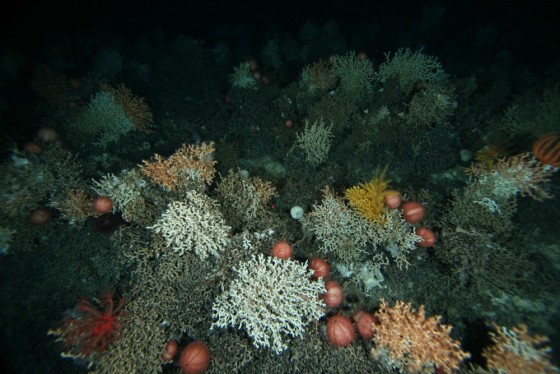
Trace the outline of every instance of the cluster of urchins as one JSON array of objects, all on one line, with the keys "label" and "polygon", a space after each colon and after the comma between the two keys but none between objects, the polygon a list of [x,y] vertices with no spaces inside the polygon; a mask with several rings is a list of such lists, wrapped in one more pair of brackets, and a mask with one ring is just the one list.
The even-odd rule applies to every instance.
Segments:
[{"label": "cluster of urchins", "polygon": [[[350,345],[355,339],[355,334],[354,325],[350,319],[340,314],[337,314],[328,318],[326,325],[326,333],[328,342],[332,345],[338,347],[344,347]],[[352,316],[359,334],[364,339],[370,339],[374,334],[373,326],[374,322],[374,318],[373,314],[362,311],[355,311]],[[323,300],[328,307],[335,308],[341,305],[344,300],[344,294],[342,288],[338,282],[330,280],[325,283],[326,292],[323,296]],[[310,261],[309,268],[314,270],[313,278],[327,278],[330,270],[330,265],[324,260],[320,258],[314,258]]]},{"label": "cluster of urchins", "polygon": [[[336,314],[328,318],[326,325],[326,333],[328,342],[332,345],[338,347],[344,347],[350,345],[356,338],[356,330],[362,339],[367,340],[373,338],[375,319],[374,314],[356,310],[352,315],[353,323],[351,319],[340,314]],[[183,348],[179,356],[179,365],[185,374],[199,374],[205,372],[209,365],[211,354],[207,346],[202,341],[193,341]],[[418,224],[425,217],[425,209],[420,203],[412,201],[402,203],[398,191],[385,196],[385,205],[391,209],[401,208],[405,220],[411,224]],[[339,283],[329,279],[325,284],[326,291],[322,298],[328,308],[336,308],[344,302],[344,293]],[[322,258],[312,258],[309,264],[309,269],[313,270],[313,279],[327,279],[330,271],[330,265]],[[272,248],[271,254],[275,257],[281,259],[288,259],[292,257],[292,246],[286,241],[278,241]],[[432,230],[424,227],[417,227],[415,233],[423,239],[417,245],[424,247],[432,247],[435,242],[435,235]],[[174,340],[169,340],[161,357],[166,362],[172,362],[178,354],[178,343]]]},{"label": "cluster of urchins", "polygon": [[[391,191],[384,196],[384,203],[388,209],[397,209],[401,208],[403,217],[407,223],[414,225],[420,223],[424,218],[426,214],[426,211],[424,207],[421,203],[414,201],[408,201],[403,203],[399,191]],[[416,235],[420,236],[422,240],[417,243],[418,246],[425,247],[432,247],[436,241],[436,237],[434,233],[431,229],[422,226],[415,229]]]},{"label": "cluster of urchins", "polygon": [[[205,372],[209,365],[211,354],[207,346],[201,341],[194,341],[183,347],[179,356],[179,365],[183,373],[188,374],[200,374]],[[177,354],[179,349],[177,341],[173,340],[169,340],[166,344],[165,351],[161,356],[164,362],[168,363],[173,361]]]},{"label": "cluster of urchins", "polygon": [[[359,310],[352,314],[353,323],[351,319],[340,314],[336,314],[328,319],[326,325],[326,333],[328,341],[332,346],[343,347],[350,345],[356,338],[356,330],[362,339],[369,340],[374,336],[376,319],[374,314]],[[384,201],[385,205],[390,209],[397,209],[401,208],[404,220],[411,224],[417,224],[424,219],[426,212],[424,207],[420,202],[410,201],[402,203],[400,193],[396,191],[392,191],[385,196]],[[327,291],[324,296],[325,303],[328,307],[335,308],[342,304],[344,296],[341,286],[336,281],[327,281],[325,284]],[[435,243],[436,237],[433,231],[425,227],[416,227],[415,232],[422,239],[416,244],[422,247],[432,247]],[[319,258],[315,258],[311,260],[309,267],[314,270],[313,278],[323,277],[324,280],[328,275],[330,268],[329,264],[324,260]]]},{"label": "cluster of urchins", "polygon": [[[331,345],[339,347],[347,346],[353,342],[355,338],[355,333],[354,326],[350,319],[340,314],[336,314],[327,320],[326,327],[327,340]],[[329,280],[325,282],[326,293],[323,296],[323,300],[328,308],[335,308],[341,305],[344,300],[344,293],[341,286],[337,281]],[[358,311],[353,314],[353,318],[356,324],[358,332],[363,339],[369,339],[374,335],[373,328],[374,318],[373,314]],[[312,258],[309,263],[309,269],[313,270],[313,279],[327,279],[330,271],[330,265],[324,259],[318,258]],[[273,246],[272,255],[278,258],[287,259],[291,257],[292,253],[291,245],[285,241],[280,241]]]}]

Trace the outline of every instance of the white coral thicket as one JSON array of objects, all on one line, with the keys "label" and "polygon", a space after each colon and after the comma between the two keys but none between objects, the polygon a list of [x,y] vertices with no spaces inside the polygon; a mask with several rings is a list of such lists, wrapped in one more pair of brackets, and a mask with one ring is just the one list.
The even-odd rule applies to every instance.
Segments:
[{"label": "white coral thicket", "polygon": [[186,252],[193,252],[204,261],[209,255],[218,256],[230,242],[229,235],[230,227],[226,225],[221,213],[218,209],[218,204],[204,194],[189,190],[186,195],[185,201],[176,201],[169,204],[168,208],[154,226],[148,228],[162,234],[168,247],[171,247],[182,256]]},{"label": "white coral thicket", "polygon": [[304,151],[306,157],[306,161],[313,165],[317,165],[326,161],[331,145],[332,140],[334,136],[332,133],[333,124],[325,125],[322,119],[319,121],[315,121],[311,127],[306,119],[303,133],[296,133],[296,145]]},{"label": "white coral thicket", "polygon": [[284,260],[259,254],[248,261],[240,264],[239,268],[234,269],[239,276],[231,284],[228,290],[222,293],[215,301],[213,305],[213,316],[215,320],[211,328],[231,326],[246,330],[248,335],[252,338],[255,347],[269,347],[277,354],[286,349],[285,335],[294,337],[303,335],[305,326],[312,322],[316,321],[324,315],[325,304],[318,296],[326,291],[322,279],[315,281],[311,280],[312,271],[307,270],[307,264],[291,260]]},{"label": "white coral thicket", "polygon": [[123,108],[117,102],[114,96],[110,93],[105,91],[100,91],[93,97],[88,105],[84,107],[71,124],[72,130],[95,139],[97,147],[98,146],[105,150],[110,144],[115,144],[125,135],[134,129],[134,124],[126,115]]},{"label": "white coral thicket", "polygon": [[392,55],[386,52],[386,61],[379,66],[379,71],[374,74],[374,79],[381,83],[385,83],[389,78],[396,78],[401,90],[406,93],[410,92],[416,82],[420,81],[425,82],[435,82],[445,80],[447,76],[443,69],[442,65],[436,57],[424,54],[421,50],[412,52],[410,49],[400,49]]}]

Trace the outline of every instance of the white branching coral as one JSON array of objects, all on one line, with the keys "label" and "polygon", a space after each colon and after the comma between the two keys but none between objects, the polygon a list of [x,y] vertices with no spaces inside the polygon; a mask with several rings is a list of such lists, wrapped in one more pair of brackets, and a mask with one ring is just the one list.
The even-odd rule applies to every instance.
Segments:
[{"label": "white branching coral", "polygon": [[240,64],[236,67],[234,67],[234,72],[231,74],[230,81],[233,87],[249,89],[257,89],[257,84],[256,80],[252,76],[248,61]]},{"label": "white branching coral", "polygon": [[498,373],[559,373],[560,369],[552,364],[550,359],[552,350],[547,344],[549,340],[547,336],[529,334],[528,328],[524,323],[511,328],[503,327],[493,323],[495,332],[490,332],[490,337],[493,344],[483,350],[482,355],[486,358],[488,369]]},{"label": "white branching coral", "polygon": [[455,100],[454,87],[445,85],[424,83],[424,89],[420,92],[416,93],[412,99],[409,106],[408,111],[405,115],[405,119],[408,124],[424,125],[428,125],[441,122],[454,113],[457,103]]},{"label": "white branching coral", "polygon": [[410,49],[399,49],[395,54],[385,53],[386,61],[379,66],[379,71],[375,73],[374,77],[379,83],[384,83],[391,78],[396,78],[399,85],[402,91],[407,93],[411,90],[415,83],[419,81],[426,82],[439,81],[444,80],[447,76],[443,69],[441,64],[436,57],[431,56],[424,54],[421,50],[412,52]]},{"label": "white branching coral", "polygon": [[307,264],[291,260],[284,260],[259,254],[250,260],[240,264],[238,268],[233,270],[239,275],[230,285],[228,290],[223,292],[215,301],[213,305],[213,317],[215,321],[211,328],[231,326],[246,330],[247,334],[252,338],[255,347],[269,347],[277,354],[287,348],[285,337],[301,337],[305,331],[305,326],[319,319],[324,315],[325,305],[319,295],[325,292],[325,286],[321,279],[314,281],[310,280],[313,271],[307,270]]},{"label": "white branching coral", "polygon": [[167,247],[171,247],[182,256],[186,252],[193,252],[204,261],[209,255],[218,256],[229,244],[230,240],[228,234],[231,228],[226,225],[221,213],[218,209],[218,204],[204,194],[194,191],[187,191],[185,201],[175,201],[169,204],[167,209],[154,226],[147,227],[163,235]]},{"label": "white branching coral", "polygon": [[347,206],[341,197],[337,197],[329,188],[323,189],[324,197],[320,205],[314,204],[311,212],[306,215],[302,222],[303,229],[306,235],[314,235],[319,245],[319,251],[325,254],[332,255],[346,265],[369,256],[375,266],[386,266],[389,262],[389,258],[392,258],[400,269],[408,269],[410,255],[416,248],[416,243],[422,239],[415,234],[412,226],[405,221],[400,210],[391,210],[382,214],[380,222],[369,222]]},{"label": "white branching coral", "polygon": [[107,148],[109,144],[114,144],[122,137],[134,129],[134,124],[126,115],[125,111],[117,102],[114,96],[110,92],[102,91],[96,94],[87,105],[71,123],[72,129],[79,133],[89,136],[93,136],[96,140],[95,144],[103,149]]},{"label": "white branching coral", "polygon": [[491,191],[491,197],[495,197],[499,199],[515,199],[517,195],[528,196],[538,201],[552,198],[552,195],[546,191],[546,186],[549,182],[552,174],[555,170],[541,163],[531,153],[525,153],[500,159],[494,165],[487,165],[483,163],[478,163],[473,165],[466,171],[482,189]]},{"label": "white branching coral", "polygon": [[365,253],[366,246],[369,240],[368,227],[368,223],[345,204],[342,198],[336,196],[328,187],[323,190],[324,197],[320,205],[313,205],[312,211],[306,215],[302,221],[303,229],[306,235],[315,236],[319,244],[319,251],[326,255],[333,255],[342,262],[347,263],[354,261]]},{"label": "white branching coral", "polygon": [[111,198],[113,205],[113,211],[124,211],[128,205],[141,195],[141,189],[145,187],[146,182],[141,177],[136,169],[130,170],[132,171],[123,170],[119,177],[109,173],[101,177],[101,180],[92,180],[93,184],[92,189],[97,195]]},{"label": "white branching coral", "polygon": [[421,241],[421,237],[415,233],[411,225],[406,222],[403,217],[401,212],[397,210],[390,210],[382,216],[386,223],[382,224],[371,223],[370,228],[370,235],[372,243],[378,247],[383,247],[391,255],[399,269],[407,269],[409,265],[408,259],[413,251],[417,248],[416,243]]},{"label": "white branching coral", "polygon": [[333,137],[332,131],[333,125],[332,123],[328,126],[324,124],[322,118],[319,122],[315,121],[313,125],[309,126],[307,119],[305,122],[304,132],[295,134],[297,138],[296,145],[303,150],[306,156],[306,161],[314,165],[318,165],[326,160],[331,144]]},{"label": "white branching coral", "polygon": [[372,92],[373,65],[368,59],[359,59],[353,51],[347,55],[334,57],[332,68],[332,75],[340,81],[339,89],[342,94],[354,99],[362,99]]},{"label": "white branching coral", "polygon": [[258,215],[264,212],[268,202],[276,195],[276,190],[272,184],[257,177],[250,177],[246,176],[239,170],[230,170],[227,176],[220,181],[216,189],[217,197],[223,208],[224,215],[228,221],[235,227],[245,225],[252,226],[256,223]]}]

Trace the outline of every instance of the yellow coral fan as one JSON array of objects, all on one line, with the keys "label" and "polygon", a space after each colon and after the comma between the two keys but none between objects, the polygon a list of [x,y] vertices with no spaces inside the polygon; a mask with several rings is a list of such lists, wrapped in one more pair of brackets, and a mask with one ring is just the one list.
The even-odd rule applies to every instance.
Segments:
[{"label": "yellow coral fan", "polygon": [[369,221],[384,223],[383,215],[386,211],[386,208],[384,204],[384,197],[394,191],[387,190],[388,182],[385,178],[386,167],[382,172],[377,175],[372,181],[349,188],[345,192],[345,196],[348,200],[351,207],[355,209],[358,213]]}]

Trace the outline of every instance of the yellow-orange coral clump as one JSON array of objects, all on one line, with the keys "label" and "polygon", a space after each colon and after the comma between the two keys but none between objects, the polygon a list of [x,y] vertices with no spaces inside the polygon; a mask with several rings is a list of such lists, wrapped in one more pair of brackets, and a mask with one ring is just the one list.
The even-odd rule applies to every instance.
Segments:
[{"label": "yellow-orange coral clump", "polygon": [[523,324],[510,329],[493,324],[495,331],[490,333],[491,338],[493,345],[485,349],[482,354],[486,358],[488,368],[493,369],[500,373],[518,374],[531,373],[558,373],[560,370],[551,364],[550,357],[551,348],[547,346],[548,337],[540,335],[529,335],[527,326]]},{"label": "yellow-orange coral clump", "polygon": [[383,215],[386,211],[386,208],[384,204],[384,197],[393,191],[387,189],[388,185],[388,181],[384,179],[386,169],[371,181],[366,183],[351,187],[345,191],[345,196],[348,200],[351,207],[355,209],[358,213],[369,221],[383,223]]},{"label": "yellow-orange coral clump", "polygon": [[182,147],[169,157],[165,158],[158,154],[154,155],[154,161],[149,161],[143,160],[140,169],[143,173],[155,182],[170,190],[176,190],[182,176],[187,175],[210,185],[214,179],[216,161],[212,158],[215,150],[213,142],[197,145],[187,145],[183,144]]},{"label": "yellow-orange coral clump", "polygon": [[393,308],[387,304],[385,300],[381,300],[380,309],[374,314],[377,320],[373,325],[375,332],[374,339],[376,346],[372,351],[372,356],[377,359],[388,359],[390,366],[395,367],[404,372],[411,373],[416,373],[436,370],[447,373],[459,369],[460,362],[471,355],[461,350],[459,342],[452,340],[450,334],[452,327],[440,324],[440,316],[426,317],[423,305],[417,312],[412,309],[411,305],[398,300]]}]

